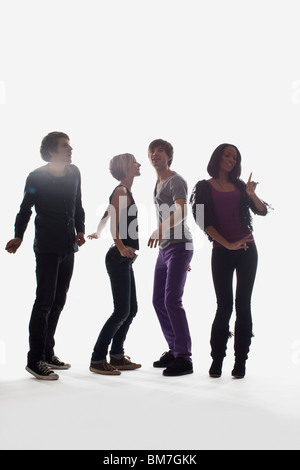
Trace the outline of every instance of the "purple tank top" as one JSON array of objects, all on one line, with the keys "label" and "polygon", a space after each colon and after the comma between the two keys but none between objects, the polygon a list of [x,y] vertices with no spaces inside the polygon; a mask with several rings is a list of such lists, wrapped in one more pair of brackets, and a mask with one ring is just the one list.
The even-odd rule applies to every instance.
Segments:
[{"label": "purple tank top", "polygon": [[[235,242],[250,234],[250,231],[242,227],[240,210],[241,204],[241,193],[237,187],[234,191],[228,192],[222,192],[215,189],[211,183],[212,192],[212,196],[216,217],[218,221],[217,231],[230,243]],[[214,247],[218,247],[222,246],[218,242],[214,241]]]}]

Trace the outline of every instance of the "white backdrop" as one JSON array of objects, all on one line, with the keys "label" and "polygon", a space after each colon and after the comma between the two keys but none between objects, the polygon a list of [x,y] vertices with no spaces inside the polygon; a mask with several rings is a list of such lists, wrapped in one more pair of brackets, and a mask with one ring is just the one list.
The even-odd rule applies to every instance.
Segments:
[{"label": "white backdrop", "polygon": [[[28,345],[27,330],[35,289],[32,218],[22,246],[16,255],[8,255],[4,250],[6,242],[13,237],[13,225],[22,197],[26,176],[33,169],[43,164],[39,155],[40,140],[50,131],[60,130],[69,134],[73,148],[73,161],[81,170],[87,234],[94,231],[115,182],[108,171],[108,160],[117,153],[132,152],[141,164],[141,177],[134,182],[133,191],[140,213],[141,251],[135,266],[140,311],[128,337],[126,352],[135,360],[151,364],[166,348],[151,303],[153,270],[157,252],[147,248],[147,241],[155,226],[152,202],[155,173],[148,162],[147,149],[149,142],[156,138],[164,138],[173,144],[175,151],[173,168],[187,180],[190,192],[197,181],[207,177],[206,167],[213,149],[222,142],[234,143],[242,153],[242,175],[245,180],[253,170],[253,179],[259,181],[258,194],[275,208],[267,218],[254,218],[255,234],[260,256],[259,267],[253,299],[255,335],[252,357],[256,367],[299,373],[300,326],[298,300],[298,276],[299,254],[297,245],[298,221],[297,215],[299,156],[300,88],[298,1],[259,0],[216,0],[208,2],[200,0],[85,0],[44,0],[10,1],[0,0],[0,102],[2,183],[1,188],[1,278],[0,365],[25,365]],[[57,336],[57,354],[67,361],[88,365],[92,349],[100,328],[112,310],[110,287],[104,264],[104,256],[111,242],[107,230],[100,241],[87,241],[76,256],[76,266],[67,304],[59,325]],[[195,366],[206,372],[209,362],[209,333],[215,310],[215,300],[210,271],[210,245],[190,219],[196,249],[184,297],[192,335]]]}]

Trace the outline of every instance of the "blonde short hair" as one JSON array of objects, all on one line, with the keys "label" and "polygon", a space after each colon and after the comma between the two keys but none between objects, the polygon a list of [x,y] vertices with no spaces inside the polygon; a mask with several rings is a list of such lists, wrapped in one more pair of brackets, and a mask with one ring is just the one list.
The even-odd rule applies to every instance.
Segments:
[{"label": "blonde short hair", "polygon": [[129,168],[131,164],[135,162],[135,158],[132,154],[126,153],[125,154],[121,154],[114,157],[110,160],[109,168],[110,172],[114,178],[120,181],[125,178]]}]

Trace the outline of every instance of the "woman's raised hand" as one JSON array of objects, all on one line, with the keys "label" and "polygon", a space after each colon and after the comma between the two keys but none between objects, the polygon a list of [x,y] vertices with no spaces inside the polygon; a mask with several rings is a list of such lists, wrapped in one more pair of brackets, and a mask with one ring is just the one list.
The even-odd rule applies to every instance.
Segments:
[{"label": "woman's raised hand", "polygon": [[252,173],[251,171],[246,187],[246,192],[250,197],[254,195],[255,193],[256,188],[259,183],[257,182],[252,181]]}]

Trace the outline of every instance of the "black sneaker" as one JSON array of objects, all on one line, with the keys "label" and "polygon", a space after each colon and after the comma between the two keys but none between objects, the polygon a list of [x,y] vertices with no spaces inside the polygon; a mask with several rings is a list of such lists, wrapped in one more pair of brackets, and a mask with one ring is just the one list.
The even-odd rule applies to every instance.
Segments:
[{"label": "black sneaker", "polygon": [[179,358],[175,358],[173,362],[163,371],[163,375],[166,376],[179,376],[193,373],[193,364],[182,357],[177,357]]},{"label": "black sneaker", "polygon": [[34,364],[27,365],[25,369],[31,374],[40,380],[56,380],[60,377],[55,373],[42,361],[38,361],[37,363],[32,363]]},{"label": "black sneaker", "polygon": [[153,367],[158,368],[163,368],[167,367],[173,362],[175,358],[171,352],[170,350],[168,351],[163,353],[159,360],[154,362],[153,365]]},{"label": "black sneaker", "polygon": [[56,369],[65,370],[69,369],[71,366],[72,365],[63,362],[56,356],[55,355],[48,361],[47,359],[45,362],[46,365],[52,369]]}]

